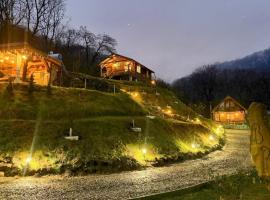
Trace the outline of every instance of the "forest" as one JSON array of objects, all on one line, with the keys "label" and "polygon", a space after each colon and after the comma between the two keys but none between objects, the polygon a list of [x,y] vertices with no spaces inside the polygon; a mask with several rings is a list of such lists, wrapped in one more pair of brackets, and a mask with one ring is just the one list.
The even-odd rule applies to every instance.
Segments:
[{"label": "forest", "polygon": [[236,99],[243,105],[248,108],[251,102],[260,102],[266,104],[270,109],[270,70],[257,70],[256,68],[250,69],[240,69],[236,67],[228,69],[221,68],[217,65],[207,65],[201,67],[197,69],[190,75],[186,77],[177,80],[171,85],[181,99],[187,104],[197,111],[205,116],[210,116],[210,110],[216,105],[224,98],[228,95]]},{"label": "forest", "polygon": [[98,75],[98,69],[97,64],[105,57],[116,51],[117,42],[114,38],[107,34],[102,34],[94,33],[89,30],[83,25],[78,28],[71,27],[69,24],[69,19],[66,15],[66,4],[65,0],[0,0],[0,43],[11,42],[27,42],[37,48],[46,52],[53,51],[61,54],[67,69],[72,72],[82,72],[94,75]]}]

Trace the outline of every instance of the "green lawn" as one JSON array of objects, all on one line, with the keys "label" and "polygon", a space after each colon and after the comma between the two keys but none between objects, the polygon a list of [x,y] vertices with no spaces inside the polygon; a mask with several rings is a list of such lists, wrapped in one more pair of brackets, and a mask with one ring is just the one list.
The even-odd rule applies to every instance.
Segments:
[{"label": "green lawn", "polygon": [[[1,85],[0,108],[0,161],[5,161],[6,157],[11,157],[13,166],[22,170],[25,166],[25,161],[29,156],[33,157],[30,166],[33,171],[38,170],[45,170],[59,172],[67,168],[82,171],[86,173],[97,172],[110,172],[114,171],[136,169],[140,167],[151,165],[165,159],[165,162],[190,158],[199,152],[206,153],[217,147],[222,136],[216,130],[217,126],[211,122],[200,117],[201,123],[178,122],[158,116],[154,119],[150,119],[145,116],[156,106],[166,109],[169,104],[173,112],[183,116],[189,115],[194,118],[199,116],[175,97],[170,91],[160,89],[160,96],[150,93],[152,89],[138,84],[135,91],[149,90],[147,94],[139,94],[136,98],[124,92],[113,94],[93,90],[58,88],[52,88],[52,95],[47,95],[46,88],[38,87],[32,94],[28,94],[27,86],[19,85],[14,86],[13,94],[6,95],[6,85]],[[70,127],[72,127],[75,135],[81,136],[79,141],[69,141],[64,139]],[[131,132],[130,128],[132,120],[135,120],[135,125],[142,128],[142,133]],[[215,135],[216,140],[212,141],[208,139],[210,135]],[[201,146],[194,148],[190,146],[195,142]]]},{"label": "green lawn", "polygon": [[220,178],[211,183],[202,185],[194,188],[158,195],[153,196],[144,198],[141,199],[146,200],[217,200],[221,199],[228,200],[234,200],[241,199],[240,196],[244,200],[270,200],[270,191],[267,190],[267,185],[260,182],[259,178],[254,174],[247,174],[249,175],[242,174],[239,175],[230,176]]}]

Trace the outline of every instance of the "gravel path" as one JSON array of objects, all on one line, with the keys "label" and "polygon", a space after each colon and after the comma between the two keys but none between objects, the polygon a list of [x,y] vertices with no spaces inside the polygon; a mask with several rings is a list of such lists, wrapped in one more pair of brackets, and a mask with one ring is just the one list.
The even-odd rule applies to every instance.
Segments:
[{"label": "gravel path", "polygon": [[245,169],[251,167],[251,161],[249,153],[249,131],[240,131],[226,130],[227,142],[223,150],[214,152],[203,158],[172,165],[166,167],[150,168],[141,171],[125,172],[117,174],[105,175],[91,175],[83,177],[78,177],[64,178],[60,176],[55,176],[39,178],[0,178],[0,199],[24,199],[28,200],[37,199],[47,200],[56,199],[124,199],[134,198],[157,193],[167,192],[180,189],[204,182],[211,179],[215,176],[235,173],[236,171]]}]

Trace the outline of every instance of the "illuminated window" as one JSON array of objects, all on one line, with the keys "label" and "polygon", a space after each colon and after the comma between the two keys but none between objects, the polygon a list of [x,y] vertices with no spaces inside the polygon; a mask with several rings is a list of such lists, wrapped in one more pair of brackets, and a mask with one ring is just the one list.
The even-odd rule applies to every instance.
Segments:
[{"label": "illuminated window", "polygon": [[116,63],[112,66],[114,66],[114,68],[118,69],[120,67],[120,63]]},{"label": "illuminated window", "polygon": [[138,65],[137,68],[137,73],[141,73],[141,66]]},{"label": "illuminated window", "polygon": [[125,72],[128,72],[129,70],[129,66],[127,65],[125,65]]},{"label": "illuminated window", "polygon": [[125,73],[126,72],[130,71],[130,62],[126,62],[125,64],[125,68],[124,66],[125,69]]}]

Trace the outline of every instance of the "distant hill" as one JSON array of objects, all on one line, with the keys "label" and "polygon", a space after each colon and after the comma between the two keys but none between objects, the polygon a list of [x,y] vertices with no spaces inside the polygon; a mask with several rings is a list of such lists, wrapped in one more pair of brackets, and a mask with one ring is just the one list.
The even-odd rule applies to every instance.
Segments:
[{"label": "distant hill", "polygon": [[242,58],[230,61],[225,62],[223,63],[219,63],[218,66],[224,69],[237,69],[235,68],[242,69],[256,69],[256,71],[270,71],[270,48],[267,49],[262,51],[259,51],[249,55]]}]

